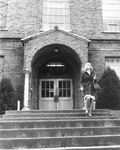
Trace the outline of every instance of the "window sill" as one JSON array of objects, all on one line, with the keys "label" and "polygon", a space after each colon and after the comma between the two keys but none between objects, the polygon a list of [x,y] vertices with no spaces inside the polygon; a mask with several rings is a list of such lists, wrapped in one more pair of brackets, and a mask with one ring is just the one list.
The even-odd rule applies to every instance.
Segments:
[{"label": "window sill", "polygon": [[[54,29],[56,28],[50,28],[44,29],[46,28],[41,28],[40,32],[43,32],[48,31]],[[72,30],[68,29],[68,30],[63,28],[59,28],[57,29],[62,30],[68,32],[72,32]]]},{"label": "window sill", "polygon": [[4,29],[0,28],[0,31],[8,31],[8,28],[2,28]]},{"label": "window sill", "polygon": [[113,34],[120,34],[120,31],[115,31],[117,32],[113,31],[115,32],[111,31],[102,31],[102,33]]}]

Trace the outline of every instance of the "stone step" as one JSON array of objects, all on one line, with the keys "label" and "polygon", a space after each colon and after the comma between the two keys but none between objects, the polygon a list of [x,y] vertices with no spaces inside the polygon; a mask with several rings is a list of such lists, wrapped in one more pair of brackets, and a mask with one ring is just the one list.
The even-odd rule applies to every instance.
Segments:
[{"label": "stone step", "polygon": [[[5,111],[6,116],[8,113],[9,115],[12,114],[25,114],[25,113],[29,114],[42,113],[46,114],[47,113],[51,114],[51,113],[55,114],[62,113],[82,113],[80,112],[84,113],[86,111],[82,109],[73,109],[71,110],[34,110],[20,111],[13,110],[11,111]],[[96,112],[101,113],[109,113],[110,111],[111,110],[103,109],[94,109],[96,110],[92,110],[92,112],[95,112],[98,113]]]},{"label": "stone step", "polygon": [[0,121],[0,129],[12,129],[29,128],[54,128],[71,127],[97,127],[101,126],[108,127],[116,126],[120,126],[120,119],[77,119],[71,120],[73,119],[65,120],[26,120],[22,121],[24,120],[4,121],[2,118]]},{"label": "stone step", "polygon": [[[120,145],[115,145],[113,146],[96,146],[82,147],[71,147],[57,148],[43,148],[41,149],[42,148],[37,149],[39,148],[31,149],[29,150],[120,150]],[[8,150],[13,150],[14,149],[10,149]],[[27,150],[29,149],[25,149],[23,150]],[[7,150],[9,149],[5,149]]]},{"label": "stone step", "polygon": [[33,116],[25,117],[23,116],[19,117],[11,118],[13,117],[7,118],[9,117],[3,117],[2,120],[7,121],[13,121],[17,120],[15,121],[19,120],[17,121],[22,120],[20,121],[27,120],[67,120],[71,119],[69,120],[83,119],[99,119],[97,118],[102,119],[108,119],[112,117],[108,115],[107,117],[107,115],[103,116],[96,116],[98,115],[90,117],[88,116],[83,116],[75,117],[77,116],[73,117],[50,117],[52,116],[46,117],[36,117],[38,116],[34,117],[35,116],[31,117]]},{"label": "stone step", "polygon": [[[66,113],[55,114],[45,113],[46,114],[42,113],[37,114],[39,113],[37,113],[33,114],[35,113],[31,114],[15,114],[7,115],[3,115],[3,118],[24,118],[22,117],[26,118],[31,117],[31,118],[40,117],[61,117],[59,118],[64,117],[79,117],[86,116],[86,114],[84,113],[70,113],[66,114]],[[92,115],[95,116],[111,116],[107,113],[98,113],[92,112]]]},{"label": "stone step", "polygon": [[[65,148],[67,147],[63,148],[43,148],[41,149],[42,148],[37,149],[39,148],[31,149],[28,150],[120,150],[120,146],[96,146],[94,147],[79,147]],[[6,150],[19,150],[17,149],[3,149]],[[22,150],[27,150],[29,149],[25,149],[25,148]]]},{"label": "stone step", "polygon": [[3,138],[33,138],[37,137],[35,138],[44,137],[59,137],[76,136],[85,136],[102,135],[116,135],[120,134],[120,126],[118,127],[81,127],[83,128],[78,127],[74,128],[76,127],[68,128],[41,128],[43,129],[37,128],[33,128],[17,129],[0,129],[0,139]]},{"label": "stone step", "polygon": [[[31,147],[29,150],[120,150],[120,145],[112,145],[114,146],[110,145],[112,146],[96,146],[82,147],[71,147],[57,148],[41,148],[43,149],[39,148],[35,148],[31,149]],[[7,150],[19,150],[17,149],[4,149]],[[28,150],[28,149],[23,148],[25,149],[23,150]]]},{"label": "stone step", "polygon": [[[5,115],[3,115],[3,119],[23,119],[21,120],[28,119],[34,119],[38,120],[36,119],[43,120],[45,117],[45,121],[47,119],[51,119],[51,120],[59,118],[60,120],[63,119],[75,119],[87,117],[85,113],[85,110],[60,110],[54,111],[56,110],[42,111],[39,110],[35,111],[6,111]],[[102,110],[104,111],[98,110],[93,110],[92,113],[93,117],[99,118],[103,117],[104,119],[105,117],[108,118],[110,117],[110,111],[108,110]]]},{"label": "stone step", "polygon": [[86,149],[91,150],[95,149],[104,150],[104,149],[115,150],[120,149],[120,119],[116,119],[116,118],[111,116],[111,112],[108,110],[93,110],[92,113],[93,117],[89,117],[85,115],[85,110],[49,110],[45,111],[41,110],[33,111],[7,111],[3,117],[0,121],[0,149],[15,149],[24,149],[55,150],[79,150]]},{"label": "stone step", "polygon": [[7,138],[0,139],[0,148],[3,149],[20,149],[27,148],[25,149],[34,148],[48,148],[69,147],[79,147],[98,146],[102,146],[119,145],[120,143],[120,135],[99,135],[95,136],[97,135],[93,136],[89,136],[71,137],[54,137],[36,138],[15,138],[5,139]]}]

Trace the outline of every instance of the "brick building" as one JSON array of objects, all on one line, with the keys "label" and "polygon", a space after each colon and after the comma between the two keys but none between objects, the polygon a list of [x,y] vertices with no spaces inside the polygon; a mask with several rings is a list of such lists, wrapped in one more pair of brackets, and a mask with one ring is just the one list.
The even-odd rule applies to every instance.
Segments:
[{"label": "brick building", "polygon": [[103,72],[106,66],[109,66],[115,70],[120,78],[120,0],[45,0],[0,0],[0,81],[3,77],[11,79],[15,90],[22,103],[24,109],[72,109],[83,108],[83,102],[79,89],[81,73],[86,62],[91,62],[95,72],[99,78]]}]

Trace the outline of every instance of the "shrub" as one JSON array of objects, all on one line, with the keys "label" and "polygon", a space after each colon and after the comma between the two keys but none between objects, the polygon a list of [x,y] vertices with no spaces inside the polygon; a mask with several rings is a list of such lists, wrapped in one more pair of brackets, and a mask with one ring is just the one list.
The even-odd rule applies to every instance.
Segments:
[{"label": "shrub", "polygon": [[3,78],[0,83],[0,110],[12,110],[16,109],[17,105],[15,99],[14,90],[11,82],[10,79],[4,78]]},{"label": "shrub", "polygon": [[98,94],[97,104],[97,108],[106,109],[119,109],[120,107],[120,81],[115,71],[108,67],[104,72],[99,81],[99,83],[101,87],[101,89]]}]

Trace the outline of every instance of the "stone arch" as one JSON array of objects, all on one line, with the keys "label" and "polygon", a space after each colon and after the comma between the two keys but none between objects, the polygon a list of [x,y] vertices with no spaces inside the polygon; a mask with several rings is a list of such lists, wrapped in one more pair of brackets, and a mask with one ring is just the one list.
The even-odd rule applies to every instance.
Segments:
[{"label": "stone arch", "polygon": [[31,42],[34,43],[35,46],[32,46],[32,48],[27,55],[27,58],[26,56],[24,67],[29,69],[30,71],[31,69],[31,63],[34,56],[37,52],[46,46],[52,45],[53,44],[57,44],[64,45],[68,47],[72,50],[78,55],[80,60],[81,60],[82,65],[84,65],[87,61],[88,60],[87,53],[88,55],[87,46],[87,41],[79,39],[78,41],[78,39],[74,39],[73,37],[68,39],[68,37],[69,36],[64,35],[64,38],[69,40],[62,40],[64,39],[61,38],[60,38],[55,41],[55,39],[49,40],[43,41],[45,42],[40,42],[39,45],[36,45],[34,42],[36,41]]},{"label": "stone arch", "polygon": [[[31,100],[30,96],[32,97],[30,94],[30,88],[32,84],[32,76],[34,72],[31,72],[33,68],[32,69],[32,65],[37,61],[33,61],[40,59],[47,54],[51,54],[52,49],[47,49],[45,48],[51,45],[62,45],[68,48],[61,50],[61,55],[63,52],[66,56],[67,58],[68,56],[72,59],[70,60],[76,60],[72,63],[77,62],[81,64],[79,65],[77,70],[74,74],[74,90],[75,96],[74,100],[75,104],[74,103],[75,108],[78,108],[78,103],[80,102],[79,98],[80,99],[78,88],[78,83],[81,81],[77,78],[80,78],[81,70],[85,64],[88,60],[88,42],[90,42],[89,40],[85,38],[75,34],[61,30],[56,29],[52,30],[36,34],[22,39],[24,47],[24,69],[26,70],[25,77],[27,76],[27,78],[29,82],[29,88],[28,90],[28,85],[24,92],[25,93],[24,97],[25,97],[25,105],[27,104],[31,105]],[[38,77],[33,78],[38,80],[40,78]],[[27,80],[25,80],[25,85],[27,85]],[[36,89],[37,92],[35,93],[38,93],[38,86]],[[36,95],[35,96],[37,101],[38,96]],[[28,92],[28,96],[26,93],[26,92]],[[29,100],[28,102],[28,97],[29,95]],[[82,104],[79,106],[82,107]],[[24,107],[28,107],[29,106],[24,106]],[[29,77],[26,75],[30,75]],[[37,84],[36,80],[35,81]]]},{"label": "stone arch", "polygon": [[[73,79],[73,84],[74,86],[73,91],[73,95],[74,99],[73,102],[73,106],[74,108],[78,108],[79,104],[77,103],[80,101],[77,93],[80,93],[76,91],[78,91],[78,87],[80,76],[81,64],[81,60],[79,58],[78,54],[74,53],[76,52],[72,50],[72,49],[67,46],[59,44],[53,44],[44,47],[35,53],[34,57],[33,58],[31,63],[32,65],[32,79],[31,77],[32,85],[33,89],[35,89],[33,95],[34,98],[32,98],[31,103],[31,108],[38,109],[39,103],[38,88],[39,90],[38,84],[35,84],[39,82],[39,80],[41,77],[39,73],[40,69],[41,71],[42,66],[44,66],[46,62],[53,61],[61,61],[67,64],[72,69],[70,70],[72,74],[69,78]],[[54,50],[54,49],[54,45],[55,47],[57,46],[59,50],[56,54]],[[64,75],[64,77],[62,76],[64,79],[65,77]],[[43,76],[42,79],[44,78]],[[42,70],[44,70],[43,68]]]}]

